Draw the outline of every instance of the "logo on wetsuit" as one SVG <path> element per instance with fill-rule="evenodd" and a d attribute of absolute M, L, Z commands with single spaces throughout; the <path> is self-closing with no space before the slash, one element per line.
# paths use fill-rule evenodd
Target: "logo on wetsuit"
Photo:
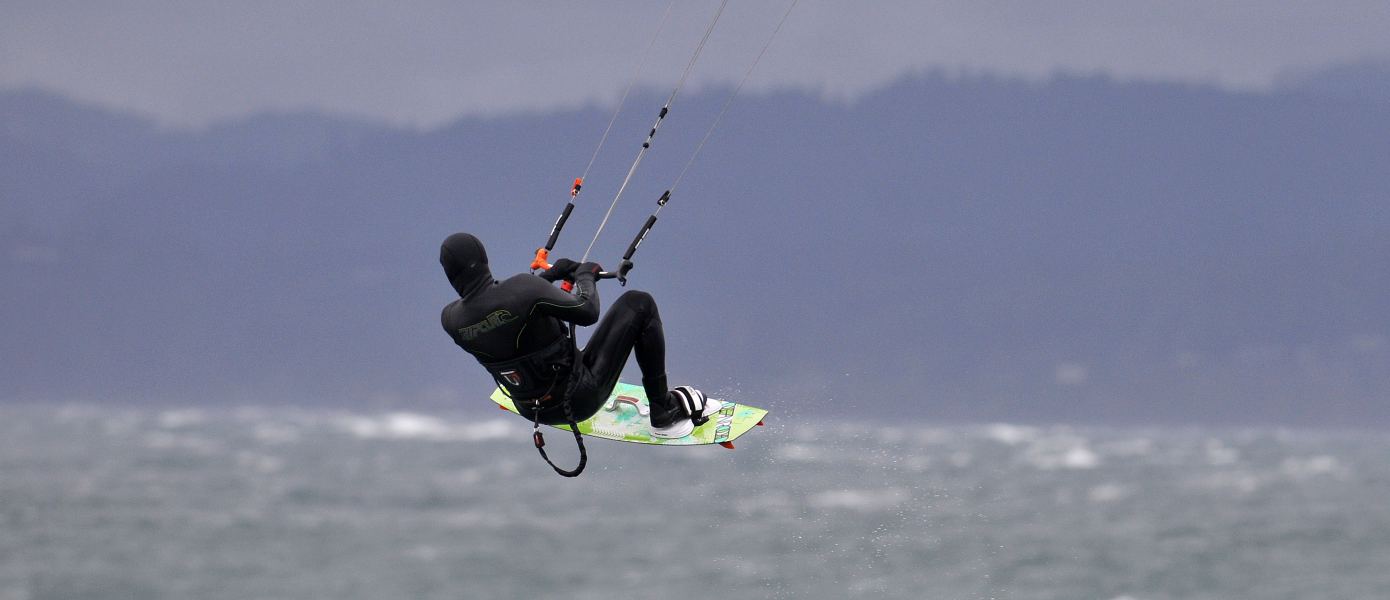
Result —
<path fill-rule="evenodd" d="M 458 330 L 459 336 L 464 340 L 470 341 L 476 339 L 480 334 L 486 333 L 503 325 L 518 319 L 507 310 L 502 309 L 493 312 L 480 322 L 463 327 Z"/>

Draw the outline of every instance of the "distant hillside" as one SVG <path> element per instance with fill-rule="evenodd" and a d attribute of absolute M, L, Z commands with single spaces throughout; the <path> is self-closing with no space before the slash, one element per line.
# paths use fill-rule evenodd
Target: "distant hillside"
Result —
<path fill-rule="evenodd" d="M 631 286 L 656 293 L 667 325 L 673 378 L 770 406 L 784 414 L 851 413 L 864 417 L 960 420 L 1269 423 L 1336 425 L 1390 424 L 1390 269 L 1390 105 L 1292 91 L 1260 96 L 1178 85 L 1120 83 L 1100 78 L 1060 78 L 1045 84 L 925 76 L 903 81 L 850 106 L 791 93 L 739 99 L 640 251 Z M 0 397 L 16 400 L 303 403 L 397 406 L 482 404 L 488 380 L 438 329 L 438 311 L 451 293 L 435 262 L 439 240 L 459 228 L 482 235 L 499 270 L 520 270 L 543 239 L 606 122 L 603 109 L 460 122 L 425 134 L 309 114 L 264 116 L 196 132 L 176 132 L 33 92 L 0 93 L 0 314 L 6 326 Z M 611 265 L 683 163 L 727 91 L 681 97 L 603 238 L 597 258 Z M 581 254 L 661 101 L 650 95 L 632 101 L 589 180 L 559 252 Z"/>
<path fill-rule="evenodd" d="M 1376 103 L 1390 102 L 1390 59 L 1364 59 L 1314 69 L 1289 71 L 1279 78 L 1278 85 L 1280 91 L 1333 97 L 1354 101 Z"/>

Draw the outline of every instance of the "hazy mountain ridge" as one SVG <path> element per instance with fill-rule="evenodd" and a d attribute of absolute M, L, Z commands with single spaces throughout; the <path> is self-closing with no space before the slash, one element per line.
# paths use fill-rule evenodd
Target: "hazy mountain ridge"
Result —
<path fill-rule="evenodd" d="M 954 419 L 1387 423 L 1383 391 L 1390 388 L 1390 278 L 1380 264 L 1390 253 L 1390 107 L 1302 93 L 1234 94 L 1194 86 L 1119 83 L 1099 78 L 1059 78 L 1046 84 L 925 76 L 901 82 L 853 105 L 828 104 L 794 93 L 741 98 L 686 178 L 639 256 L 632 285 L 658 294 L 670 334 L 673 376 L 728 387 L 787 411 L 858 411 Z M 435 244 L 450 231 L 467 228 L 485 237 L 499 271 L 523 266 L 544 237 L 607 118 L 603 110 L 461 122 L 423 134 L 308 114 L 260 117 L 192 133 L 160 131 L 146 121 L 77 107 L 46 95 L 0 93 L 0 189 L 5 223 L 3 312 L 15 332 L 0 343 L 9 359 L 0 397 L 378 403 L 477 402 L 487 381 L 438 330 L 437 311 L 449 294 L 434 262 Z M 719 91 L 680 98 L 595 254 L 611 264 L 685 160 L 723 98 Z M 580 255 L 661 100 L 649 93 L 631 102 L 598 163 L 559 252 Z"/>
<path fill-rule="evenodd" d="M 1313 69 L 1298 69 L 1285 72 L 1276 83 L 1280 91 L 1339 98 L 1345 101 L 1382 104 L 1390 100 L 1390 58 L 1366 58 Z"/>

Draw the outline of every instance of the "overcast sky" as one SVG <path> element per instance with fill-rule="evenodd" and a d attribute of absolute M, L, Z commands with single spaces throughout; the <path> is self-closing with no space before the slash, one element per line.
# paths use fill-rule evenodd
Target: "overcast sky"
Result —
<path fill-rule="evenodd" d="M 591 2 L 466 2 L 435 0 L 399 3 L 335 0 L 208 2 L 189 0 L 70 1 L 66 0 L 0 0 L 0 87 L 38 87 L 97 104 L 142 112 L 170 125 L 196 125 L 264 110 L 314 109 L 428 127 L 465 115 L 491 115 L 615 102 L 661 18 L 666 3 L 658 0 Z M 1244 89 L 1266 88 L 1281 72 L 1369 58 L 1390 58 L 1390 2 L 1371 0 L 1292 2 L 1191 0 L 1082 2 L 910 1 L 845 2 L 802 0 L 748 87 L 797 86 L 847 100 L 903 75 L 935 67 L 1039 78 L 1060 71 L 1109 74 L 1115 77 L 1203 82 Z M 787 5 L 787 1 L 733 0 L 692 79 L 693 87 L 737 81 Z M 641 81 L 663 90 L 673 84 L 718 0 L 679 0 Z"/>

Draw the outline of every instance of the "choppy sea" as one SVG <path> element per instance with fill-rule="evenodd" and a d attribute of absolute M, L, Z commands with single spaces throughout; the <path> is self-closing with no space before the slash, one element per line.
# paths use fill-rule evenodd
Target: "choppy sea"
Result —
<path fill-rule="evenodd" d="M 534 454 L 527 424 L 509 415 L 369 413 L 308 409 L 161 409 L 0 406 L 0 600 L 169 599 L 815 598 L 1154 600 L 1177 599 L 1390 599 L 1390 434 L 1263 429 L 1167 429 L 914 424 L 827 425 L 770 421 L 740 440 L 737 448 L 662 448 L 593 440 L 589 470 L 575 481 L 558 477 Z M 561 462 L 574 461 L 573 441 L 554 430 L 549 447 Z"/>

